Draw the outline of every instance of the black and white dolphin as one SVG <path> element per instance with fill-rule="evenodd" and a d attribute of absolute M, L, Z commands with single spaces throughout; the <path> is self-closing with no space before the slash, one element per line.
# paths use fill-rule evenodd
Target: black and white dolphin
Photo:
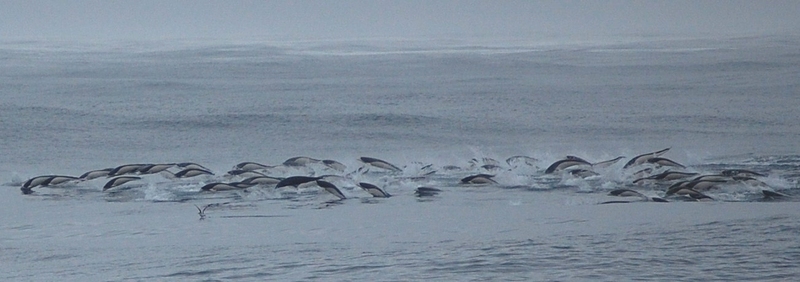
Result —
<path fill-rule="evenodd" d="M 228 177 L 236 176 L 244 178 L 257 177 L 262 176 L 266 176 L 265 174 L 252 170 L 248 170 L 237 169 L 229 171 L 228 171 L 225 176 Z"/>
<path fill-rule="evenodd" d="M 337 197 L 341 200 L 346 198 L 346 196 L 333 184 L 329 182 L 320 180 L 316 180 L 316 184 L 321 187 L 326 191 L 332 194 Z"/>
<path fill-rule="evenodd" d="M 364 163 L 372 166 L 392 171 L 403 171 L 400 168 L 390 163 L 383 160 L 378 159 L 369 157 L 360 157 L 359 160 Z"/>
<path fill-rule="evenodd" d="M 140 170 L 139 169 L 147 165 L 148 164 L 124 164 L 126 165 L 121 165 L 116 167 L 108 173 L 109 178 L 110 177 L 117 176 L 128 174 L 136 173 Z"/>
<path fill-rule="evenodd" d="M 41 176 L 38 176 L 31 178 L 24 182 L 21 188 L 21 190 L 25 191 L 28 190 L 28 191 L 44 183 L 54 176 L 55 175 L 45 175 Z"/>
<path fill-rule="evenodd" d="M 78 177 L 79 179 L 84 180 L 90 180 L 102 177 L 104 177 L 108 176 L 111 171 L 115 169 L 113 168 L 104 168 L 106 169 L 93 170 L 86 172 Z"/>
<path fill-rule="evenodd" d="M 39 185 L 44 186 L 52 186 L 62 184 L 67 182 L 79 180 L 79 178 L 77 177 L 62 175 L 53 175 L 53 176 L 46 180 L 41 184 Z"/>
<path fill-rule="evenodd" d="M 718 174 L 707 174 L 703 175 L 700 175 L 695 177 L 690 180 L 694 181 L 698 181 L 702 180 L 711 181 L 731 181 L 733 178 L 729 176 Z"/>
<path fill-rule="evenodd" d="M 684 187 L 678 187 L 669 190 L 665 195 L 667 197 L 674 195 L 681 196 L 685 196 L 697 201 L 708 201 L 714 199 L 704 194 L 703 193 L 692 188 Z"/>
<path fill-rule="evenodd" d="M 665 181 L 670 181 L 675 180 L 682 179 L 698 175 L 698 173 L 681 172 L 675 171 L 671 171 L 667 170 L 659 174 L 653 175 L 647 177 L 639 178 L 633 181 L 634 184 L 639 184 L 646 180 Z"/>
<path fill-rule="evenodd" d="M 49 186 L 58 185 L 67 182 L 81 180 L 77 177 L 62 175 L 44 175 L 40 176 L 34 177 L 25 181 L 21 187 L 21 191 L 25 194 L 30 194 L 35 187 L 40 186 L 44 187 Z"/>
<path fill-rule="evenodd" d="M 212 171 L 211 170 L 199 164 L 191 162 L 184 162 L 180 163 L 177 163 L 176 166 L 182 169 L 199 169 L 208 171 Z"/>
<path fill-rule="evenodd" d="M 460 182 L 463 184 L 496 184 L 497 182 L 491 178 L 495 176 L 494 175 L 482 174 L 478 174 L 476 175 L 472 175 L 461 179 Z"/>
<path fill-rule="evenodd" d="M 281 183 L 279 182 L 283 180 L 283 178 L 272 177 L 268 176 L 253 176 L 255 177 L 250 177 L 245 179 L 240 182 L 245 183 L 251 183 L 257 185 L 271 185 Z"/>
<path fill-rule="evenodd" d="M 297 176 L 290 176 L 292 177 L 285 178 L 277 183 L 275 188 L 279 188 L 283 187 L 290 186 L 297 188 L 301 185 L 307 183 L 315 181 L 322 179 L 322 177 Z"/>
<path fill-rule="evenodd" d="M 167 164 L 149 164 L 141 166 L 138 170 L 137 170 L 139 174 L 153 174 L 161 172 L 175 166 L 175 164 L 169 163 Z"/>
<path fill-rule="evenodd" d="M 442 192 L 442 190 L 436 188 L 428 187 L 418 187 L 415 191 L 415 195 L 419 197 L 423 197 L 434 196 L 438 194 L 440 192 Z"/>
<path fill-rule="evenodd" d="M 638 197 L 641 201 L 664 202 L 669 202 L 663 198 L 657 197 L 649 197 L 637 191 L 629 189 L 616 189 L 609 192 L 609 196 L 628 197 Z M 606 201 L 599 204 L 622 203 L 629 203 L 629 201 Z"/>
<path fill-rule="evenodd" d="M 713 188 L 715 188 L 722 184 L 729 183 L 729 181 L 721 180 L 694 180 L 689 183 L 690 184 L 685 185 L 697 191 L 707 191 Z"/>
<path fill-rule="evenodd" d="M 283 162 L 283 165 L 288 166 L 305 166 L 309 164 L 315 163 L 319 163 L 321 161 L 320 160 L 308 157 L 302 156 L 297 156 L 299 157 L 294 157 L 287 160 Z"/>
<path fill-rule="evenodd" d="M 200 188 L 203 191 L 219 191 L 240 190 L 245 189 L 251 187 L 255 185 L 254 183 L 248 183 L 238 182 L 226 183 L 217 182 L 213 183 L 209 183 Z"/>
<path fill-rule="evenodd" d="M 392 196 L 375 185 L 369 183 L 361 182 L 357 185 L 366 191 L 374 197 L 387 198 Z"/>
<path fill-rule="evenodd" d="M 683 189 L 690 189 L 697 192 L 709 190 L 722 184 L 728 183 L 728 180 L 712 179 L 704 179 L 700 179 L 687 181 L 681 181 L 674 184 L 668 188 L 665 195 L 669 196 L 673 194 L 676 194 Z"/>
<path fill-rule="evenodd" d="M 119 176 L 108 181 L 103 187 L 103 191 L 116 187 L 131 181 L 139 180 L 141 179 L 140 177 L 132 176 Z"/>
<path fill-rule="evenodd" d="M 629 189 L 616 189 L 611 191 L 610 191 L 608 195 L 612 196 L 627 197 L 645 197 L 644 195 L 637 191 Z"/>
<path fill-rule="evenodd" d="M 250 171 L 261 170 L 266 170 L 276 167 L 274 166 L 266 165 L 254 162 L 242 162 L 234 166 L 234 170 Z"/>
<path fill-rule="evenodd" d="M 204 169 L 196 168 L 188 168 L 180 171 L 174 174 L 173 173 L 174 177 L 179 178 L 188 178 L 203 175 L 212 175 L 214 174 L 210 171 Z"/>
<path fill-rule="evenodd" d="M 649 153 L 639 155 L 633 158 L 627 162 L 623 168 L 628 168 L 633 166 L 642 164 L 646 162 L 651 158 L 654 158 L 664 154 L 665 153 L 670 150 L 670 148 L 666 148 L 661 150 Z"/>
<path fill-rule="evenodd" d="M 572 156 L 568 156 L 564 159 L 558 160 L 549 166 L 545 171 L 546 174 L 550 174 L 555 172 L 564 170 L 570 167 L 582 165 L 587 166 L 591 166 L 592 164 L 584 159 Z"/>

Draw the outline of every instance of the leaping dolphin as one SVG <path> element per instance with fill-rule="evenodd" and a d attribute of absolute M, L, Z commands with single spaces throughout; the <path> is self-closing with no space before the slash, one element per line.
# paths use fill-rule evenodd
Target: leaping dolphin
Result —
<path fill-rule="evenodd" d="M 375 185 L 369 183 L 361 182 L 357 185 L 369 193 L 374 197 L 378 197 L 385 198 L 391 197 L 391 195 L 387 193 Z"/>
<path fill-rule="evenodd" d="M 128 182 L 141 179 L 140 177 L 132 176 L 121 176 L 114 178 L 107 182 L 103 187 L 103 191 L 119 186 Z"/>
<path fill-rule="evenodd" d="M 392 171 L 403 171 L 400 168 L 388 162 L 379 159 L 368 157 L 360 157 L 359 160 L 364 163 L 376 167 Z"/>
<path fill-rule="evenodd" d="M 332 194 L 337 197 L 341 200 L 346 198 L 346 196 L 333 184 L 332 183 L 320 180 L 317 180 L 316 182 L 318 186 L 322 187 L 324 190 Z"/>
<path fill-rule="evenodd" d="M 662 155 L 667 152 L 671 148 L 666 148 L 661 150 L 649 153 L 639 155 L 633 158 L 627 162 L 623 168 L 626 168 L 641 164 L 647 162 L 650 158 L 654 158 L 659 156 Z"/>

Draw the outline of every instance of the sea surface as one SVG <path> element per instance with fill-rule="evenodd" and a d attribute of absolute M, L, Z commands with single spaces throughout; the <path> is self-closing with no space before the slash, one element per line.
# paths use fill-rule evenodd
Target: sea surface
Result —
<path fill-rule="evenodd" d="M 668 281 L 729 280 L 789 281 L 800 277 L 800 52 L 800 35 L 768 35 L 733 37 L 638 36 L 576 40 L 460 39 L 438 40 L 371 40 L 252 42 L 174 40 L 122 42 L 0 41 L 0 281 L 401 281 L 412 280 L 457 281 L 606 281 L 649 280 Z M 205 184 L 243 181 L 228 172 L 241 162 L 257 162 L 271 167 L 256 171 L 272 177 L 313 176 L 335 185 L 346 199 L 341 199 L 312 183 L 295 188 L 265 184 L 226 191 L 202 191 Z M 128 173 L 139 179 L 104 190 L 109 176 L 24 189 L 28 180 L 43 175 L 78 176 L 92 170 L 118 167 L 127 164 L 177 164 L 155 174 Z M 666 193 L 681 180 L 641 179 L 667 171 L 717 175 L 726 170 L 740 170 L 736 178 L 724 175 L 694 196 Z M 200 164 L 214 174 L 176 179 L 186 162 Z M 393 196 L 378 199 L 359 187 L 359 181 L 374 184 Z M 569 157 L 584 163 L 547 173 L 552 164 Z M 282 164 L 297 155 L 314 159 L 300 167 Z M 620 197 L 608 195 L 619 188 L 637 191 L 642 197 Z M 464 184 L 464 178 L 485 173 L 488 184 Z M 378 158 L 398 168 L 361 161 L 361 157 Z M 419 186 L 440 189 L 435 195 L 418 195 Z M 320 160 L 335 160 L 345 167 L 329 166 Z"/>

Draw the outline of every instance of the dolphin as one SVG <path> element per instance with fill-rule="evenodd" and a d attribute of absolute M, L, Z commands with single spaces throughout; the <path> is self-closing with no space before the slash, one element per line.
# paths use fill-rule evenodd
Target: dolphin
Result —
<path fill-rule="evenodd" d="M 472 175 L 461 179 L 460 182 L 463 184 L 496 184 L 497 182 L 490 178 L 494 177 L 494 175 L 482 174 L 478 174 L 476 175 Z"/>
<path fill-rule="evenodd" d="M 61 175 L 44 175 L 34 177 L 25 181 L 21 187 L 21 191 L 25 194 L 29 194 L 32 192 L 32 188 L 39 186 L 45 187 L 46 186 L 56 185 L 64 183 L 70 181 L 81 180 L 77 177 Z"/>
<path fill-rule="evenodd" d="M 442 192 L 442 190 L 436 188 L 428 187 L 418 187 L 415 191 L 415 195 L 419 197 L 435 196 L 436 195 L 440 192 Z"/>
<path fill-rule="evenodd" d="M 701 191 L 705 191 L 710 189 L 720 184 L 727 183 L 727 180 L 709 179 L 699 179 L 697 180 L 681 181 L 674 184 L 668 188 L 665 195 L 669 196 L 673 194 L 679 194 L 679 191 L 686 189 L 690 189 L 697 192 Z"/>
<path fill-rule="evenodd" d="M 237 176 L 245 178 L 262 176 L 266 176 L 265 174 L 252 170 L 246 170 L 237 169 L 229 171 L 228 171 L 225 176 Z"/>
<path fill-rule="evenodd" d="M 715 181 L 729 181 L 733 179 L 732 177 L 727 176 L 723 175 L 711 174 L 709 175 L 704 175 L 696 176 L 696 177 L 691 180 L 693 181 L 708 180 Z"/>
<path fill-rule="evenodd" d="M 105 191 L 111 188 L 113 188 L 119 186 L 128 182 L 141 179 L 140 177 L 132 176 L 120 176 L 110 180 L 104 185 L 102 190 Z"/>
<path fill-rule="evenodd" d="M 661 150 L 649 153 L 639 155 L 633 158 L 627 162 L 623 168 L 627 168 L 647 162 L 648 159 L 657 157 L 667 152 L 671 148 L 666 148 Z"/>
<path fill-rule="evenodd" d="M 182 169 L 199 169 L 209 171 L 211 170 L 199 164 L 191 162 L 184 162 L 182 163 L 177 163 L 176 166 Z"/>
<path fill-rule="evenodd" d="M 245 183 L 250 183 L 258 185 L 267 185 L 278 184 L 284 178 L 279 178 L 267 176 L 253 176 L 255 177 L 250 177 L 245 179 L 240 182 Z"/>
<path fill-rule="evenodd" d="M 344 194 L 333 184 L 332 183 L 320 180 L 316 180 L 316 184 L 321 187 L 326 191 L 332 194 L 337 197 L 341 200 L 346 198 Z"/>
<path fill-rule="evenodd" d="M 174 164 L 147 164 L 149 165 L 144 165 L 140 167 L 137 171 L 141 174 L 153 174 L 161 172 L 166 170 L 176 165 Z"/>
<path fill-rule="evenodd" d="M 572 156 L 568 156 L 567 158 L 557 161 L 550 165 L 545 171 L 546 174 L 550 174 L 574 166 L 582 165 L 591 166 L 592 164 L 585 160 Z"/>
<path fill-rule="evenodd" d="M 213 173 L 207 170 L 196 168 L 187 168 L 176 173 L 173 175 L 177 178 L 188 178 L 197 176 L 202 175 L 213 175 Z"/>
<path fill-rule="evenodd" d="M 640 192 L 629 189 L 617 189 L 610 191 L 608 195 L 612 196 L 625 197 L 637 197 L 643 201 L 662 202 L 669 202 L 663 198 L 657 197 L 649 197 L 642 194 Z M 606 201 L 599 204 L 622 203 L 629 203 L 629 201 Z"/>
<path fill-rule="evenodd" d="M 698 175 L 698 173 L 692 173 L 672 171 L 667 170 L 659 174 L 653 175 L 647 177 L 639 178 L 633 181 L 634 184 L 638 184 L 645 180 L 668 181 L 686 178 Z"/>
<path fill-rule="evenodd" d="M 266 170 L 272 168 L 276 167 L 275 166 L 271 166 L 258 163 L 254 162 L 243 162 L 234 166 L 234 170 L 250 171 L 261 170 Z"/>
<path fill-rule="evenodd" d="M 369 193 L 374 197 L 378 197 L 385 198 L 391 197 L 391 195 L 387 193 L 375 185 L 369 183 L 361 182 L 357 185 Z"/>
<path fill-rule="evenodd" d="M 665 196 L 677 195 L 682 196 L 687 196 L 694 200 L 701 201 L 706 201 L 714 199 L 692 188 L 688 187 L 679 187 L 674 189 L 668 190 Z"/>
<path fill-rule="evenodd" d="M 291 186 L 297 188 L 301 185 L 309 182 L 316 181 L 322 179 L 322 177 L 297 176 L 290 176 L 292 177 L 285 178 L 277 183 L 275 188 L 279 188 L 287 186 Z"/>
<path fill-rule="evenodd" d="M 214 183 L 210 183 L 201 187 L 201 191 L 218 191 L 239 190 L 248 188 L 256 184 L 253 184 L 240 182 L 224 183 L 216 182 Z"/>
<path fill-rule="evenodd" d="M 645 197 L 644 195 L 637 191 L 629 189 L 616 189 L 609 192 L 610 197 L 611 196 L 628 197 Z"/>
<path fill-rule="evenodd" d="M 364 163 L 376 167 L 388 170 L 395 171 L 403 171 L 400 168 L 392 164 L 382 160 L 374 158 L 368 157 L 360 157 L 359 160 Z"/>
<path fill-rule="evenodd" d="M 79 179 L 86 180 L 90 180 L 101 177 L 108 176 L 109 174 L 114 168 L 106 168 L 104 169 L 94 170 L 86 172 L 78 177 Z"/>
<path fill-rule="evenodd" d="M 38 186 L 41 185 L 50 179 L 54 175 L 44 175 L 42 176 L 38 176 L 31 178 L 24 182 L 21 188 L 21 190 L 25 191 L 29 191 L 33 188 Z"/>
<path fill-rule="evenodd" d="M 66 182 L 78 180 L 80 179 L 77 177 L 61 175 L 53 175 L 53 176 L 46 180 L 42 183 L 39 185 L 44 186 L 49 186 L 58 185 Z"/>
<path fill-rule="evenodd" d="M 318 163 L 321 161 L 320 160 L 308 157 L 302 156 L 297 156 L 299 157 L 295 157 L 288 159 L 282 163 L 284 164 L 282 165 L 289 166 L 304 166 L 313 163 Z"/>
<path fill-rule="evenodd" d="M 108 177 L 118 176 L 126 174 L 135 173 L 139 171 L 139 169 L 147 165 L 148 164 L 124 164 L 126 165 L 122 165 L 118 166 L 108 173 Z"/>

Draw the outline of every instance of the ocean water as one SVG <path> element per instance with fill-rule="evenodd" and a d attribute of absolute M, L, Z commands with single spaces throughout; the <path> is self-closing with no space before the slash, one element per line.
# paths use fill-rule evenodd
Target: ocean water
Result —
<path fill-rule="evenodd" d="M 10 281 L 247 280 L 521 280 L 525 281 L 624 280 L 790 280 L 800 275 L 800 140 L 800 37 L 793 35 L 707 38 L 637 37 L 582 41 L 460 40 L 388 40 L 272 42 L 167 41 L 149 42 L 99 42 L 7 41 L 0 43 L 0 202 L 5 215 L 0 222 L 0 279 Z M 103 192 L 107 177 L 34 188 L 28 195 L 20 191 L 26 180 L 42 175 L 80 176 L 84 172 L 127 164 L 196 162 L 210 169 L 215 175 L 172 180 L 166 173 L 153 174 Z M 262 172 L 274 177 L 337 175 L 325 179 L 338 186 L 347 199 L 340 200 L 316 186 L 292 188 L 262 185 L 234 191 L 202 192 L 204 184 L 242 180 L 224 174 L 245 160 L 278 166 Z M 664 194 L 677 181 L 633 183 L 640 169 L 653 168 L 651 175 L 668 170 L 713 175 L 729 168 L 763 173 L 750 181 L 728 179 L 703 192 L 710 201 Z M 586 178 L 568 172 L 544 173 L 551 164 L 570 155 L 595 163 L 623 156 L 610 166 L 578 166 L 594 173 Z M 685 167 L 648 164 L 624 168 L 635 156 L 667 148 L 662 156 Z M 295 155 L 340 161 L 347 169 L 337 170 L 319 163 L 300 167 L 279 166 Z M 621 187 L 670 201 L 662 203 L 608 195 Z M 373 183 L 393 195 L 389 198 L 374 198 L 356 185 L 359 181 Z M 397 165 L 402 171 L 391 171 L 357 161 L 366 155 Z M 494 184 L 460 184 L 462 178 L 480 173 L 493 175 Z M 443 190 L 430 198 L 414 195 L 421 185 Z M 511 156 L 529 156 L 529 161 L 505 161 Z M 764 191 L 780 193 L 778 197 L 765 197 Z"/>

